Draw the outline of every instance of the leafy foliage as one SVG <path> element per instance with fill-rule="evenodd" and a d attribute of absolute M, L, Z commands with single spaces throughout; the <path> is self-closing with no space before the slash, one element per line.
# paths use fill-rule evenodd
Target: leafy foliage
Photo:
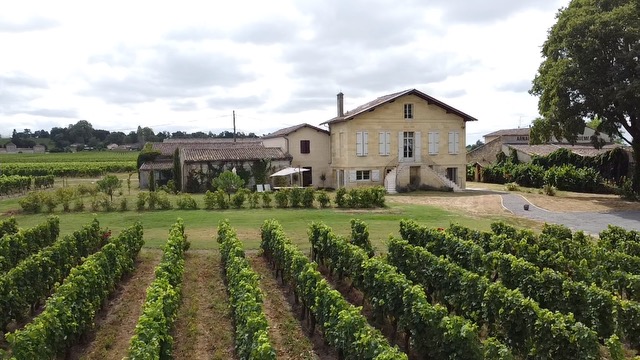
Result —
<path fill-rule="evenodd" d="M 231 171 L 226 170 L 217 177 L 212 182 L 213 186 L 219 189 L 224 191 L 228 196 L 230 201 L 231 194 L 242 188 L 245 182 L 241 177 Z"/>
<path fill-rule="evenodd" d="M 113 175 L 107 175 L 100 180 L 96 183 L 99 191 L 103 192 L 110 197 L 110 200 L 113 201 L 113 195 L 114 191 L 122 187 L 122 181 L 117 176 Z"/>
<path fill-rule="evenodd" d="M 6 233 L 0 240 L 0 272 L 5 272 L 12 268 L 32 254 L 53 243 L 58 237 L 60 230 L 60 223 L 58 217 L 49 217 L 47 221 L 32 228 L 24 229 L 14 233 Z M 7 225 L 7 226 L 11 232 L 11 225 Z"/>

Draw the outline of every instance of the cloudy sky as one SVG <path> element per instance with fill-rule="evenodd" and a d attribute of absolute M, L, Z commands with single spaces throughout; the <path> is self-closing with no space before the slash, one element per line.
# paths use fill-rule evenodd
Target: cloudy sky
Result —
<path fill-rule="evenodd" d="M 474 142 L 484 134 L 502 128 L 526 126 L 538 115 L 536 98 L 527 93 L 541 60 L 540 49 L 560 7 L 567 6 L 570 0 L 477 0 L 372 0 L 172 1 L 68 1 L 22 0 L 3 7 L 0 18 L 0 134 L 7 137 L 13 129 L 49 130 L 55 126 L 63 127 L 83 119 L 92 123 L 94 128 L 128 132 L 142 125 L 157 131 L 219 131 L 232 129 L 232 111 L 236 110 L 237 130 L 260 134 L 304 122 L 316 125 L 336 115 L 336 93 L 343 91 L 347 110 L 385 94 L 414 87 L 479 119 L 467 127 L 468 142 Z"/>

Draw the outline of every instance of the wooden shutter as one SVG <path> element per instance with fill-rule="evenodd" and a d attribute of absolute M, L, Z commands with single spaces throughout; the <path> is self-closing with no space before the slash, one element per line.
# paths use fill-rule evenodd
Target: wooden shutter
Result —
<path fill-rule="evenodd" d="M 356 155 L 359 156 L 363 156 L 363 133 L 361 132 L 356 132 Z"/>
<path fill-rule="evenodd" d="M 455 154 L 459 154 L 459 148 L 460 150 L 459 143 L 459 132 L 455 132 L 454 135 L 454 146 Z"/>
<path fill-rule="evenodd" d="M 401 163 L 403 160 L 403 149 L 404 151 L 403 144 L 403 133 L 401 130 L 398 134 L 398 158 Z"/>
<path fill-rule="evenodd" d="M 371 173 L 371 181 L 375 182 L 379 182 L 380 180 L 380 170 L 372 170 Z"/>
<path fill-rule="evenodd" d="M 391 134 L 390 132 L 386 132 L 385 135 L 385 155 L 390 155 L 391 141 Z"/>
<path fill-rule="evenodd" d="M 362 154 L 363 156 L 367 156 L 368 154 L 368 132 L 362 132 L 362 137 L 363 149 Z"/>
<path fill-rule="evenodd" d="M 349 173 L 349 181 L 352 182 L 356 182 L 356 170 L 350 170 Z"/>
<path fill-rule="evenodd" d="M 386 152 L 386 146 L 385 148 L 386 140 L 386 133 L 384 132 L 379 132 L 379 155 L 388 155 Z"/>

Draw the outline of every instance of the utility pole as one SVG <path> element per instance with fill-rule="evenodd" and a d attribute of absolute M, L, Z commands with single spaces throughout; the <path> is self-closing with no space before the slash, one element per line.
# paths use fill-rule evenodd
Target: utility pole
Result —
<path fill-rule="evenodd" d="M 236 140 L 236 125 L 235 114 L 235 110 L 233 110 L 233 141 L 235 144 Z"/>

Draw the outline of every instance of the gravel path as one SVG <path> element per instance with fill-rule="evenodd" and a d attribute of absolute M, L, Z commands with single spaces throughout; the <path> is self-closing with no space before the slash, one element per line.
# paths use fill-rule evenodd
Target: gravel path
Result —
<path fill-rule="evenodd" d="M 615 225 L 630 230 L 635 230 L 640 231 L 640 211 L 627 211 L 600 213 L 598 212 L 574 212 L 570 213 L 552 212 L 539 208 L 532 204 L 525 198 L 521 195 L 509 193 L 500 193 L 504 207 L 515 215 L 529 218 L 535 220 L 551 223 L 561 224 L 566 226 L 573 230 L 582 230 L 591 234 L 597 234 L 606 228 L 610 224 Z M 529 204 L 529 210 L 524 210 L 524 204 Z"/>

